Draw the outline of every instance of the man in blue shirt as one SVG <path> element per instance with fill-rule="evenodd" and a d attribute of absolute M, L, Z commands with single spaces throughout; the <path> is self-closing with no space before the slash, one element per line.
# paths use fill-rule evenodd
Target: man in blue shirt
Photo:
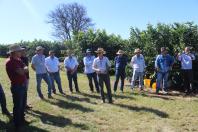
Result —
<path fill-rule="evenodd" d="M 187 95 L 188 95 L 192 92 L 193 88 L 193 76 L 192 65 L 192 61 L 196 59 L 195 58 L 194 54 L 190 53 L 190 48 L 188 47 L 186 47 L 184 53 L 181 54 L 180 52 L 178 55 L 178 60 L 181 61 L 181 66 L 182 72 L 184 83 L 184 87 L 186 91 L 185 90 L 186 94 Z"/>
<path fill-rule="evenodd" d="M 43 99 L 44 99 L 44 97 L 41 91 L 41 82 L 43 78 L 46 83 L 47 83 L 48 87 L 48 98 L 52 98 L 51 94 L 52 86 L 50 78 L 47 72 L 47 70 L 45 64 L 45 56 L 43 55 L 44 49 L 42 46 L 38 46 L 37 48 L 36 46 L 36 55 L 33 56 L 32 60 L 32 64 L 31 66 L 32 68 L 36 73 L 37 88 L 37 92 L 40 98 Z"/>
<path fill-rule="evenodd" d="M 174 64 L 174 60 L 168 53 L 166 48 L 164 47 L 162 47 L 161 50 L 161 54 L 156 57 L 155 63 L 155 67 L 157 71 L 157 85 L 156 92 L 158 95 L 161 85 L 162 82 L 163 89 L 162 89 L 165 94 L 167 94 L 167 88 L 168 74 L 171 69 L 172 69 L 172 65 Z"/>
<path fill-rule="evenodd" d="M 117 90 L 117 87 L 119 80 L 120 77 L 121 79 L 120 91 L 123 92 L 124 83 L 125 77 L 126 75 L 125 70 L 127 63 L 127 57 L 123 56 L 124 52 L 125 51 L 120 50 L 116 53 L 117 55 L 114 60 L 115 66 L 115 73 L 116 79 L 114 85 L 114 92 L 118 91 Z"/>
<path fill-rule="evenodd" d="M 91 50 L 89 49 L 86 50 L 86 55 L 83 59 L 84 67 L 85 65 L 84 72 L 86 74 L 89 81 L 89 85 L 91 92 L 94 92 L 92 79 L 94 80 L 95 86 L 97 93 L 101 92 L 99 90 L 99 86 L 97 78 L 97 74 L 96 73 L 92 68 L 93 62 L 95 58 L 95 56 L 91 55 Z"/>

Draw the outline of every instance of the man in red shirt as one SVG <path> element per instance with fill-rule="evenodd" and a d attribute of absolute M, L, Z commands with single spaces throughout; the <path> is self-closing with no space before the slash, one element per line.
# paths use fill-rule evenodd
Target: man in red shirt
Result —
<path fill-rule="evenodd" d="M 25 108 L 25 93 L 26 89 L 25 84 L 27 80 L 26 75 L 26 74 L 28 71 L 28 69 L 21 60 L 20 58 L 21 56 L 21 51 L 24 49 L 17 45 L 12 45 L 9 47 L 9 51 L 10 57 L 7 59 L 6 64 L 6 70 L 11 82 L 11 89 L 13 100 L 14 107 L 13 108 L 13 119 L 16 131 L 18 131 L 25 122 L 25 116 L 24 112 Z"/>

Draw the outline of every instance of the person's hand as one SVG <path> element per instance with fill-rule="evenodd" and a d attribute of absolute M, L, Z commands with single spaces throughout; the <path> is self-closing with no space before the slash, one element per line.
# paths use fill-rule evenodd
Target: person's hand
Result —
<path fill-rule="evenodd" d="M 29 72 L 29 70 L 27 66 L 24 67 L 24 71 L 25 73 Z"/>
<path fill-rule="evenodd" d="M 158 71 L 160 71 L 160 68 L 158 67 L 155 69 Z"/>

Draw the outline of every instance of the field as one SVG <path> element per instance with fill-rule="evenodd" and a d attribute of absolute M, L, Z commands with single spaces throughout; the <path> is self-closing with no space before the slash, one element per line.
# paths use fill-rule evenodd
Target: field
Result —
<path fill-rule="evenodd" d="M 34 72 L 30 71 L 31 76 L 30 85 L 28 93 L 28 103 L 32 105 L 33 109 L 27 112 L 26 118 L 30 123 L 30 125 L 24 127 L 24 131 L 31 132 L 37 131 L 40 132 L 89 132 L 188 132 L 186 131 L 194 132 L 198 131 L 198 97 L 184 97 L 180 95 L 157 96 L 148 92 L 140 93 L 136 89 L 132 94 L 130 88 L 125 86 L 125 92 L 123 93 L 118 92 L 112 96 L 115 104 L 101 103 L 100 96 L 96 93 L 90 93 L 86 76 L 83 74 L 78 75 L 79 86 L 82 93 L 80 94 L 72 93 L 74 94 L 69 93 L 68 82 L 64 71 L 61 72 L 62 82 L 63 88 L 66 93 L 66 97 L 59 94 L 53 95 L 53 99 L 47 99 L 47 89 L 45 84 L 42 85 L 42 91 L 47 100 L 40 100 L 37 95 L 36 90 L 36 84 Z M 6 94 L 8 109 L 12 112 L 12 98 L 10 90 L 10 84 L 5 71 L 5 59 L 0 59 L 0 81 Z M 13 131 L 13 124 L 9 122 L 8 118 L 0 113 L 0 131 Z M 111 80 L 113 85 L 114 78 L 112 76 Z"/>

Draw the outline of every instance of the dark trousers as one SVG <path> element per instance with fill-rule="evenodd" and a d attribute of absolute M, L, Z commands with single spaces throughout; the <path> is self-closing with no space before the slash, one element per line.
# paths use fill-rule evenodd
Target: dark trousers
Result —
<path fill-rule="evenodd" d="M 100 89 L 101 97 L 104 103 L 105 101 L 104 87 L 103 89 L 104 85 L 103 84 L 105 83 L 107 91 L 108 100 L 111 104 L 112 100 L 111 87 L 110 83 L 110 79 L 109 74 L 98 74 L 99 83 Z"/>
<path fill-rule="evenodd" d="M 54 82 L 55 80 L 58 86 L 58 89 L 60 93 L 63 93 L 61 81 L 60 74 L 59 72 L 54 72 L 56 73 L 49 73 L 52 85 L 52 88 L 53 92 L 57 92 L 56 91 Z"/>
<path fill-rule="evenodd" d="M 125 75 L 125 70 L 119 70 L 117 69 L 115 73 L 116 81 L 115 79 L 114 88 L 115 93 L 117 91 L 117 87 L 119 80 L 120 77 L 121 79 L 120 90 L 123 91 L 124 83 L 125 77 L 126 73 Z"/>
<path fill-rule="evenodd" d="M 1 85 L 0 83 L 0 106 L 1 104 L 2 113 L 4 113 L 8 111 L 6 105 L 6 101 L 5 94 Z"/>
<path fill-rule="evenodd" d="M 92 79 L 94 81 L 95 87 L 97 92 L 99 93 L 100 92 L 99 87 L 98 80 L 97 79 L 97 75 L 94 71 L 94 73 L 91 73 L 87 74 L 87 76 L 89 83 L 90 90 L 93 92 L 94 91 Z"/>
<path fill-rule="evenodd" d="M 69 72 L 67 72 L 67 79 L 68 77 L 70 91 L 73 92 L 72 83 L 72 79 L 74 81 L 74 85 L 75 85 L 76 92 L 79 92 L 79 90 L 77 78 L 77 72 L 75 72 L 72 74 Z"/>
<path fill-rule="evenodd" d="M 184 81 L 184 88 L 187 93 L 188 93 L 192 92 L 193 88 L 193 71 L 191 70 L 182 70 L 182 74 Z"/>
<path fill-rule="evenodd" d="M 13 108 L 13 120 L 16 127 L 18 127 L 22 125 L 25 119 L 25 113 L 24 115 L 25 107 L 25 96 L 26 88 L 25 84 L 23 85 L 13 85 L 11 86 L 11 90 L 12 94 L 14 107 Z"/>

